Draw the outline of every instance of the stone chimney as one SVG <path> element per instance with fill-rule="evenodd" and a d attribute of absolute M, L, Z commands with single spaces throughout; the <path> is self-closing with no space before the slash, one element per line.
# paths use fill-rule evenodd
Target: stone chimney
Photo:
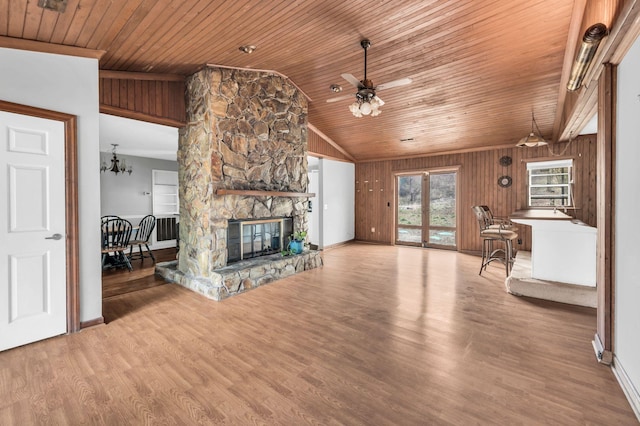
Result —
<path fill-rule="evenodd" d="M 306 193 L 308 184 L 307 167 L 307 99 L 287 78 L 268 72 L 206 67 L 187 80 L 187 124 L 180 132 L 178 155 L 180 192 L 180 248 L 177 268 L 180 275 L 201 283 L 223 284 L 217 271 L 227 265 L 227 224 L 229 220 L 292 217 L 294 231 L 307 230 L 307 198 L 282 196 L 273 193 Z M 221 195 L 224 190 L 241 190 L 239 193 Z M 251 190 L 253 195 L 244 195 L 242 190 Z"/>

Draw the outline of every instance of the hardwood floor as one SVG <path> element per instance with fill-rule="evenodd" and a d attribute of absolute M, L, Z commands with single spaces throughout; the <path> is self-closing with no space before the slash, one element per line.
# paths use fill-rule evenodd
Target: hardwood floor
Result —
<path fill-rule="evenodd" d="M 231 424 L 466 425 L 530 425 L 637 424 L 637 420 L 609 368 L 597 364 L 590 344 L 596 325 L 595 310 L 511 296 L 504 291 L 504 270 L 497 264 L 478 276 L 479 258 L 454 252 L 352 243 L 324 252 L 324 268 L 303 272 L 218 303 L 173 284 L 162 285 L 105 299 L 103 313 L 108 324 L 0 353 L 0 425 L 61 424 Z"/>
<path fill-rule="evenodd" d="M 106 269 L 102 271 L 103 299 L 160 285 L 167 283 L 159 277 L 155 276 L 155 264 L 151 258 L 143 258 L 130 261 L 134 270 L 129 271 L 125 268 L 115 269 Z M 176 259 L 176 251 L 174 247 L 168 249 L 156 250 L 153 252 L 157 262 L 164 262 Z"/>

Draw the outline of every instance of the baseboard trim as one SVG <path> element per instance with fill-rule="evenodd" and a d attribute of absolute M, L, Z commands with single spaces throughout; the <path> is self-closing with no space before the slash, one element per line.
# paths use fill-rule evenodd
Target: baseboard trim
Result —
<path fill-rule="evenodd" d="M 633 410 L 638 420 L 640 421 L 640 394 L 627 374 L 619 359 L 614 354 L 611 368 Z"/>
<path fill-rule="evenodd" d="M 350 239 L 352 240 L 348 240 L 341 242 L 337 243 L 326 246 L 325 246 L 320 250 L 324 251 L 332 249 L 346 245 L 351 243 L 355 241 L 356 240 Z"/>
<path fill-rule="evenodd" d="M 80 330 L 84 329 L 99 325 L 104 324 L 104 318 L 105 317 L 101 316 L 99 317 L 91 320 L 85 321 L 81 321 L 80 324 Z"/>
<path fill-rule="evenodd" d="M 362 239 L 352 239 L 354 240 L 350 240 L 350 242 L 362 243 L 367 244 L 378 245 L 393 246 L 394 244 L 389 242 L 383 241 L 368 240 Z"/>

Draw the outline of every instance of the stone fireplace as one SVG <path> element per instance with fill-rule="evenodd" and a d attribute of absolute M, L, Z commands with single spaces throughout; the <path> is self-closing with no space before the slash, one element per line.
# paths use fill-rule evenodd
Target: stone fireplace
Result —
<path fill-rule="evenodd" d="M 290 227 L 282 232 L 306 231 L 308 227 L 307 210 L 309 195 L 307 191 L 307 98 L 287 79 L 274 73 L 210 67 L 206 67 L 187 79 L 187 125 L 180 130 L 178 156 L 180 195 L 180 247 L 177 263 L 161 265 L 156 270 L 167 279 L 218 300 L 294 273 L 321 266 L 322 262 L 318 252 L 307 251 L 300 255 L 284 257 L 278 253 L 254 259 L 243 259 L 229 265 L 229 226 L 240 221 L 265 221 L 289 218 Z M 288 242 L 287 234 L 278 236 Z"/>

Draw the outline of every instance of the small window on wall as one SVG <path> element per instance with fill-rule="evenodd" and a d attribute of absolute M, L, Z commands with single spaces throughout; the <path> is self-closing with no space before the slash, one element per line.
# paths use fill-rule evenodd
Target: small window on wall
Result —
<path fill-rule="evenodd" d="M 572 183 L 572 179 L 573 159 L 564 159 L 562 160 L 531 162 L 527 163 L 528 181 L 528 203 L 529 207 L 544 207 L 573 206 Z"/>

